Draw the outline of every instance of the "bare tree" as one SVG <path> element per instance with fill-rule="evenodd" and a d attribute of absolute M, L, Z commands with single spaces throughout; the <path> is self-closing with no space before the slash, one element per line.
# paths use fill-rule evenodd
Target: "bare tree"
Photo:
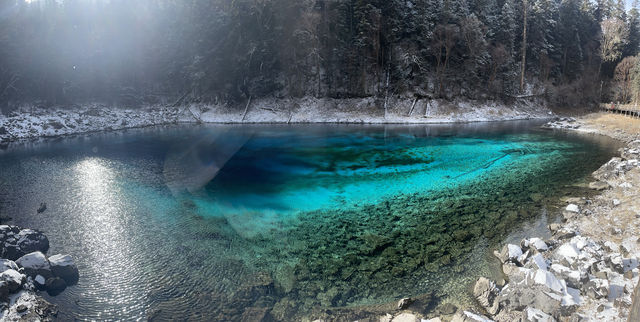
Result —
<path fill-rule="evenodd" d="M 458 38 L 459 29 L 457 25 L 451 24 L 444 25 L 440 24 L 436 28 L 434 35 L 434 47 L 437 64 L 437 77 L 439 82 L 438 91 L 438 96 L 442 93 L 444 77 L 452 50 L 456 43 Z M 441 59 L 444 50 L 444 60 Z"/>
<path fill-rule="evenodd" d="M 504 64 L 508 59 L 509 55 L 504 45 L 502 44 L 498 44 L 491 47 L 491 72 L 489 80 L 489 85 L 495 80 L 498 71 L 500 67 L 504 65 Z"/>
<path fill-rule="evenodd" d="M 637 58 L 633 56 L 626 57 L 616 66 L 614 74 L 615 90 L 617 99 L 622 102 L 626 103 L 630 101 L 632 92 L 632 86 L 633 70 L 637 62 Z"/>

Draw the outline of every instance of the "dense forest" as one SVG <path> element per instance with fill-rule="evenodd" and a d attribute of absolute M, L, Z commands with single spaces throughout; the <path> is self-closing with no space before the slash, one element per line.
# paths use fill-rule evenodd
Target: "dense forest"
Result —
<path fill-rule="evenodd" d="M 638 99 L 640 86 L 640 60 L 637 56 L 640 43 L 640 15 L 637 2 L 627 11 L 623 0 L 410 0 L 136 0 L 0 0 L 0 106 L 5 108 L 27 102 L 46 106 L 95 102 L 132 106 L 164 102 L 179 103 L 199 103 L 242 102 L 254 97 L 297 97 L 308 96 L 338 98 L 395 95 L 438 98 L 499 99 L 527 95 L 539 95 L 555 106 L 589 106 L 601 101 L 629 102 Z"/>

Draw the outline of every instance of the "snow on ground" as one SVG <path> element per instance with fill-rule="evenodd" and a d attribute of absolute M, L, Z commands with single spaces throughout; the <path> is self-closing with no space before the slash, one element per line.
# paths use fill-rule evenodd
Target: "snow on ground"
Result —
<path fill-rule="evenodd" d="M 470 101 L 449 102 L 442 100 L 389 98 L 386 113 L 384 100 L 372 98 L 344 99 L 322 99 L 307 97 L 304 98 L 288 99 L 265 98 L 252 101 L 246 109 L 246 103 L 232 108 L 226 105 L 192 105 L 175 108 L 162 106 L 155 106 L 132 109 L 107 107 L 95 104 L 81 107 L 42 109 L 25 107 L 6 115 L 0 115 L 0 143 L 27 138 L 65 135 L 97 131 L 122 129 L 183 122 L 228 123 L 398 123 L 440 123 L 493 121 L 540 118 L 546 118 L 552 115 L 549 110 L 531 102 L 517 102 L 511 105 L 488 101 L 483 103 Z"/>
<path fill-rule="evenodd" d="M 551 111 L 536 104 L 524 102 L 510 105 L 491 101 L 483 102 L 464 101 L 452 102 L 425 99 L 415 100 L 411 98 L 390 98 L 387 104 L 387 110 L 385 114 L 384 100 L 373 98 L 339 99 L 305 97 L 298 99 L 284 99 L 266 98 L 255 101 L 250 104 L 247 114 L 244 116 L 244 108 L 232 110 L 220 105 L 207 106 L 201 110 L 197 107 L 192 107 L 193 114 L 200 118 L 204 122 L 211 122 L 234 123 L 240 122 L 257 123 L 330 123 L 441 123 L 464 122 L 493 121 L 540 118 L 545 118 L 551 116 Z"/>

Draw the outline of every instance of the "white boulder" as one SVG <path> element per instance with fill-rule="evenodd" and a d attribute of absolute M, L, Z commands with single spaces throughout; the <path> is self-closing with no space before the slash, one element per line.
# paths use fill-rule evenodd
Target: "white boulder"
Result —
<path fill-rule="evenodd" d="M 580 211 L 579 206 L 575 204 L 570 204 L 566 207 L 566 211 L 572 212 L 575 213 L 579 213 Z"/>

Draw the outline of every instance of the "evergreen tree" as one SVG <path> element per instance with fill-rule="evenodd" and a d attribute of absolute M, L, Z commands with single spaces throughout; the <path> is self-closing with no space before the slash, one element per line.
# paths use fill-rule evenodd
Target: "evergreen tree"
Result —
<path fill-rule="evenodd" d="M 634 0 L 632 7 L 629 11 L 628 18 L 628 28 L 629 32 L 628 36 L 627 45 L 624 51 L 624 56 L 633 56 L 637 55 L 640 47 L 640 19 L 639 2 L 638 0 Z"/>

